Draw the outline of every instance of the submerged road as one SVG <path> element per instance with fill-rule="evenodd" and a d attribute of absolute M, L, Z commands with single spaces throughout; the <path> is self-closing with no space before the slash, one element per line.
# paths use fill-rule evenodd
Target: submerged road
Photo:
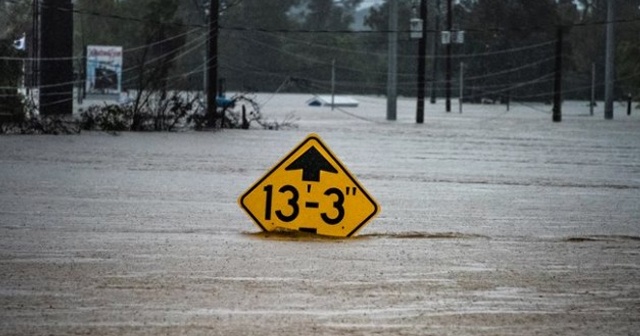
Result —
<path fill-rule="evenodd" d="M 515 106 L 507 114 L 501 106 L 468 106 L 463 114 L 428 111 L 425 125 L 413 125 L 413 101 L 400 101 L 398 122 L 384 121 L 383 98 L 360 97 L 361 107 L 344 111 L 304 107 L 305 96 L 275 96 L 264 109 L 270 117 L 280 120 L 293 111 L 299 128 L 285 131 L 229 130 L 212 133 L 123 133 L 117 136 L 94 132 L 73 136 L 0 136 L 0 335 L 372 335 L 638 335 L 640 321 L 640 117 L 620 114 L 612 122 L 585 115 L 582 108 L 567 106 L 564 122 L 553 124 L 545 106 Z M 311 131 L 319 134 L 380 205 L 383 211 L 353 239 L 326 239 L 303 233 L 264 234 L 238 206 L 237 198 Z"/>

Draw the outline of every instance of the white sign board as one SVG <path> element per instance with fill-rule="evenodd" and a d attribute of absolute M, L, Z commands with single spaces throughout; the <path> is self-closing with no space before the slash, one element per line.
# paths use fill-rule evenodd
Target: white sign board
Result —
<path fill-rule="evenodd" d="M 422 25 L 423 27 L 423 20 L 422 20 L 418 18 L 414 18 L 410 20 L 410 37 L 413 39 L 421 39 L 423 36 Z"/>
<path fill-rule="evenodd" d="M 441 34 L 441 43 L 444 45 L 449 44 L 451 41 L 451 33 L 448 31 L 442 31 Z"/>
<path fill-rule="evenodd" d="M 91 45 L 87 47 L 86 72 L 86 91 L 88 95 L 108 95 L 119 96 L 121 91 L 122 75 L 123 53 L 121 46 L 103 46 Z"/>
<path fill-rule="evenodd" d="M 444 45 L 452 43 L 457 44 L 463 44 L 464 42 L 465 31 L 442 31 L 441 34 L 441 43 Z"/>

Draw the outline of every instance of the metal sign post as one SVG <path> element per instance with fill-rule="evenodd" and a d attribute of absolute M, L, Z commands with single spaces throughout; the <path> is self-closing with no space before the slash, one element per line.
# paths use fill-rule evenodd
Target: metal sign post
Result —
<path fill-rule="evenodd" d="M 446 64 L 446 112 L 451 112 L 451 71 L 451 50 L 452 44 L 460 44 L 464 43 L 464 39 L 465 31 L 460 31 L 449 30 L 441 32 L 441 43 L 446 46 L 447 53 Z"/>
<path fill-rule="evenodd" d="M 460 77 L 459 82 L 460 80 L 459 87 L 459 113 L 461 114 L 463 110 L 463 99 L 464 79 L 464 62 L 460 62 Z"/>

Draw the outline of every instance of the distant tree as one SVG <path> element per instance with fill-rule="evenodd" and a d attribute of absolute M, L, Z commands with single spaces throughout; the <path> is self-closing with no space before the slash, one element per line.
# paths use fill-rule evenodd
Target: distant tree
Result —
<path fill-rule="evenodd" d="M 346 30 L 354 21 L 353 15 L 356 9 L 363 0 L 343 0 L 339 1 L 329 0 L 308 0 L 302 2 L 306 7 L 303 26 L 304 28 L 314 30 Z"/>
<path fill-rule="evenodd" d="M 414 7 L 415 2 L 411 0 L 398 0 L 398 29 L 401 33 L 398 36 L 398 93 L 402 95 L 410 95 L 415 94 L 415 83 L 417 76 L 417 41 L 409 39 L 409 34 L 410 18 L 414 16 Z M 388 36 L 387 34 L 376 34 L 369 37 L 368 47 L 376 47 L 377 61 L 379 64 L 377 72 L 378 93 L 386 93 Z M 390 10 L 389 1 L 385 1 L 381 6 L 372 7 L 365 19 L 365 25 L 376 31 L 389 31 L 389 26 Z"/>
<path fill-rule="evenodd" d="M 348 33 L 331 33 L 327 31 L 347 31 L 353 22 L 354 13 L 361 0 L 328 1 L 324 0 L 281 0 L 270 2 L 267 7 L 261 0 L 243 0 L 224 13 L 221 19 L 222 28 L 220 43 L 220 67 L 230 89 L 255 91 L 298 90 L 321 92 L 327 92 L 330 86 L 331 68 L 332 59 L 336 59 L 342 90 L 349 90 L 350 82 L 358 83 L 357 87 L 361 89 L 360 76 L 370 76 L 368 69 L 362 69 L 363 62 L 357 60 L 361 40 L 358 36 Z M 282 87 L 286 83 L 290 83 L 289 87 Z"/>
<path fill-rule="evenodd" d="M 617 24 L 616 37 L 616 43 L 617 47 L 616 52 L 617 76 L 619 83 L 619 94 L 623 95 L 632 94 L 636 99 L 640 99 L 640 0 L 622 0 L 617 5 L 618 7 L 616 11 L 618 20 L 630 21 Z"/>
<path fill-rule="evenodd" d="M 22 96 L 18 91 L 23 74 L 22 67 L 24 62 L 19 58 L 27 56 L 25 52 L 14 47 L 14 41 L 20 38 L 31 29 L 31 6 L 23 2 L 4 2 L 0 4 L 0 120 L 0 133 L 4 133 L 4 124 L 8 122 L 11 123 L 22 122 L 25 117 L 25 109 Z"/>
<path fill-rule="evenodd" d="M 0 5 L 0 39 L 16 39 L 24 33 L 31 31 L 32 13 L 32 4 L 28 1 L 3 1 Z"/>
<path fill-rule="evenodd" d="M 19 82 L 22 75 L 22 63 L 17 61 L 0 58 L 0 133 L 3 133 L 3 124 L 6 122 L 20 122 L 24 120 L 25 114 L 22 98 L 18 91 Z M 0 39 L 0 56 L 13 57 L 18 57 L 23 56 L 24 52 L 17 51 L 13 45 L 13 39 Z"/>
<path fill-rule="evenodd" d="M 636 100 L 640 98 L 640 61 L 640 44 L 626 41 L 620 44 L 618 50 L 619 58 L 618 77 L 622 78 L 621 83 L 624 89 L 625 93 L 632 94 Z"/>
<path fill-rule="evenodd" d="M 76 0 L 74 7 L 76 11 L 74 15 L 74 39 L 75 53 L 81 55 L 86 45 L 122 45 L 124 30 L 121 28 L 128 28 L 126 20 L 114 19 L 113 16 L 123 14 L 121 3 L 113 0 Z M 131 13 L 127 13 L 131 17 Z"/>
<path fill-rule="evenodd" d="M 581 25 L 571 29 L 570 41 L 573 49 L 572 60 L 575 72 L 582 75 L 584 86 L 589 86 L 592 64 L 596 64 L 596 77 L 597 83 L 602 84 L 604 80 L 605 56 L 605 38 L 608 0 L 579 0 L 576 9 L 579 13 L 578 18 L 573 22 Z M 637 49 L 640 44 L 640 0 L 616 0 L 616 20 L 629 21 L 631 22 L 617 22 L 615 34 L 617 74 L 616 95 L 624 94 L 637 91 L 638 83 L 637 78 L 638 72 L 636 66 L 638 62 Z M 602 100 L 603 90 L 596 90 L 597 98 Z"/>
<path fill-rule="evenodd" d="M 182 21 L 177 15 L 179 0 L 145 0 L 146 4 L 143 14 L 143 23 L 139 33 L 138 38 L 145 41 L 143 48 L 130 52 L 125 61 L 128 59 L 130 72 L 129 78 L 130 82 L 129 86 L 138 92 L 133 103 L 133 111 L 134 115 L 132 130 L 143 129 L 144 113 L 151 113 L 155 119 L 155 130 L 162 130 L 164 124 L 165 110 L 167 99 L 168 82 L 172 82 L 172 89 L 180 88 L 180 82 L 187 80 L 179 73 L 170 72 L 175 67 L 178 56 L 186 40 L 185 27 Z"/>
<path fill-rule="evenodd" d="M 350 31 L 350 27 L 354 21 L 355 10 L 361 2 L 360 0 L 333 1 L 329 0 L 309 0 L 301 2 L 302 10 L 298 18 L 299 29 L 309 32 L 292 35 L 287 48 L 294 57 L 290 57 L 297 67 L 296 76 L 301 77 L 305 80 L 305 86 L 297 88 L 314 93 L 326 93 L 331 91 L 331 84 L 332 64 L 335 59 L 337 78 L 337 92 L 356 92 L 366 88 L 366 77 L 370 75 L 370 67 L 362 62 L 362 56 L 366 54 L 361 43 L 363 39 Z"/>
<path fill-rule="evenodd" d="M 364 23 L 375 32 L 358 34 L 349 31 L 356 10 L 362 7 L 363 0 L 225 0 L 221 3 L 219 44 L 219 76 L 226 79 L 226 88 L 237 91 L 264 91 L 287 90 L 325 92 L 330 89 L 331 63 L 335 58 L 339 92 L 385 93 L 388 39 L 386 32 L 389 22 L 389 0 L 371 8 Z M 597 65 L 598 82 L 602 82 L 604 63 L 604 37 L 607 0 L 454 0 L 454 28 L 466 29 L 465 44 L 453 46 L 455 79 L 459 61 L 466 63 L 467 88 L 478 88 L 477 92 L 466 92 L 478 96 L 486 92 L 506 93 L 507 87 L 518 86 L 510 93 L 514 96 L 542 98 L 551 91 L 551 82 L 542 80 L 536 85 L 516 86 L 552 73 L 555 33 L 558 24 L 567 27 L 564 52 L 566 79 L 571 87 L 588 86 L 593 62 Z M 159 92 L 176 88 L 197 89 L 202 88 L 208 33 L 205 0 L 76 0 L 74 16 L 74 52 L 79 70 L 84 67 L 79 57 L 88 44 L 119 45 L 124 47 L 124 86 L 130 89 L 148 87 Z M 640 0 L 617 0 L 617 19 L 628 21 L 616 24 L 617 77 L 627 91 L 637 85 L 635 74 L 640 25 Z M 409 19 L 417 14 L 414 9 L 421 1 L 397 0 L 399 4 L 398 90 L 400 94 L 414 95 L 417 66 L 417 41 L 409 39 Z M 15 39 L 31 29 L 32 1 L 0 1 L 0 38 Z M 435 1 L 427 1 L 431 29 L 436 15 Z M 444 29 L 446 0 L 441 0 L 440 30 Z M 540 43 L 538 48 L 517 50 Z M 297 84 L 285 88 L 288 79 Z M 429 39 L 440 37 L 436 33 L 430 33 Z M 583 96 L 588 93 L 586 89 L 577 93 Z M 443 55 L 442 45 L 438 55 Z"/>
<path fill-rule="evenodd" d="M 478 99 L 485 96 L 495 98 L 509 96 L 522 99 L 546 99 L 545 94 L 552 94 L 552 83 L 554 43 L 544 44 L 544 42 L 552 42 L 556 37 L 556 28 L 561 22 L 557 9 L 557 2 L 553 0 L 530 1 L 524 0 L 478 0 L 471 5 L 466 27 L 469 31 L 464 47 L 467 54 L 478 54 L 479 56 L 465 59 L 466 75 L 469 79 L 466 86 L 470 91 L 465 95 Z M 526 48 L 532 45 L 541 45 L 535 48 Z"/>
<path fill-rule="evenodd" d="M 227 8 L 220 18 L 221 29 L 218 47 L 220 72 L 221 77 L 226 79 L 227 86 L 230 90 L 249 91 L 274 91 L 281 85 L 291 68 L 286 62 L 286 56 L 283 51 L 286 43 L 285 36 L 274 31 L 295 29 L 293 21 L 289 14 L 289 10 L 296 4 L 298 0 L 272 0 L 266 6 L 264 0 L 244 0 L 236 2 Z"/>

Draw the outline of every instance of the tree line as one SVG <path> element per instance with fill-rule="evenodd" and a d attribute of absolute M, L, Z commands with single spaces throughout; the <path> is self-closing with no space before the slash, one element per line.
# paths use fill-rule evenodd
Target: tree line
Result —
<path fill-rule="evenodd" d="M 326 93 L 330 90 L 332 65 L 334 60 L 337 74 L 336 91 L 343 93 L 382 94 L 386 92 L 387 47 L 389 12 L 389 0 L 366 9 L 361 27 L 355 24 L 362 13 L 363 0 L 222 0 L 219 15 L 220 32 L 218 61 L 220 77 L 225 79 L 225 86 L 229 91 Z M 562 26 L 565 37 L 563 46 L 565 98 L 587 99 L 590 95 L 591 69 L 596 66 L 596 81 L 601 87 L 604 80 L 604 54 L 607 0 L 455 0 L 452 9 L 452 28 L 465 31 L 465 43 L 453 45 L 454 78 L 464 62 L 466 96 L 477 97 L 510 95 L 511 99 L 544 100 L 551 98 L 553 83 L 555 41 L 558 27 Z M 121 45 L 125 51 L 123 82 L 125 88 L 139 88 L 201 90 L 204 84 L 207 35 L 207 3 L 202 0 L 77 0 L 74 6 L 74 43 L 78 72 L 83 68 L 81 56 L 86 45 Z M 617 0 L 616 5 L 616 88 L 618 97 L 630 93 L 640 96 L 640 0 Z M 416 14 L 420 0 L 397 0 L 399 6 L 398 92 L 402 95 L 415 96 L 418 42 L 409 38 L 409 22 Z M 440 32 L 446 29 L 447 0 L 428 0 L 428 89 L 442 97 L 444 85 L 444 48 L 440 41 Z M 29 28 L 29 3 L 10 6 L 18 15 L 10 16 L 8 28 L 16 36 Z"/>

